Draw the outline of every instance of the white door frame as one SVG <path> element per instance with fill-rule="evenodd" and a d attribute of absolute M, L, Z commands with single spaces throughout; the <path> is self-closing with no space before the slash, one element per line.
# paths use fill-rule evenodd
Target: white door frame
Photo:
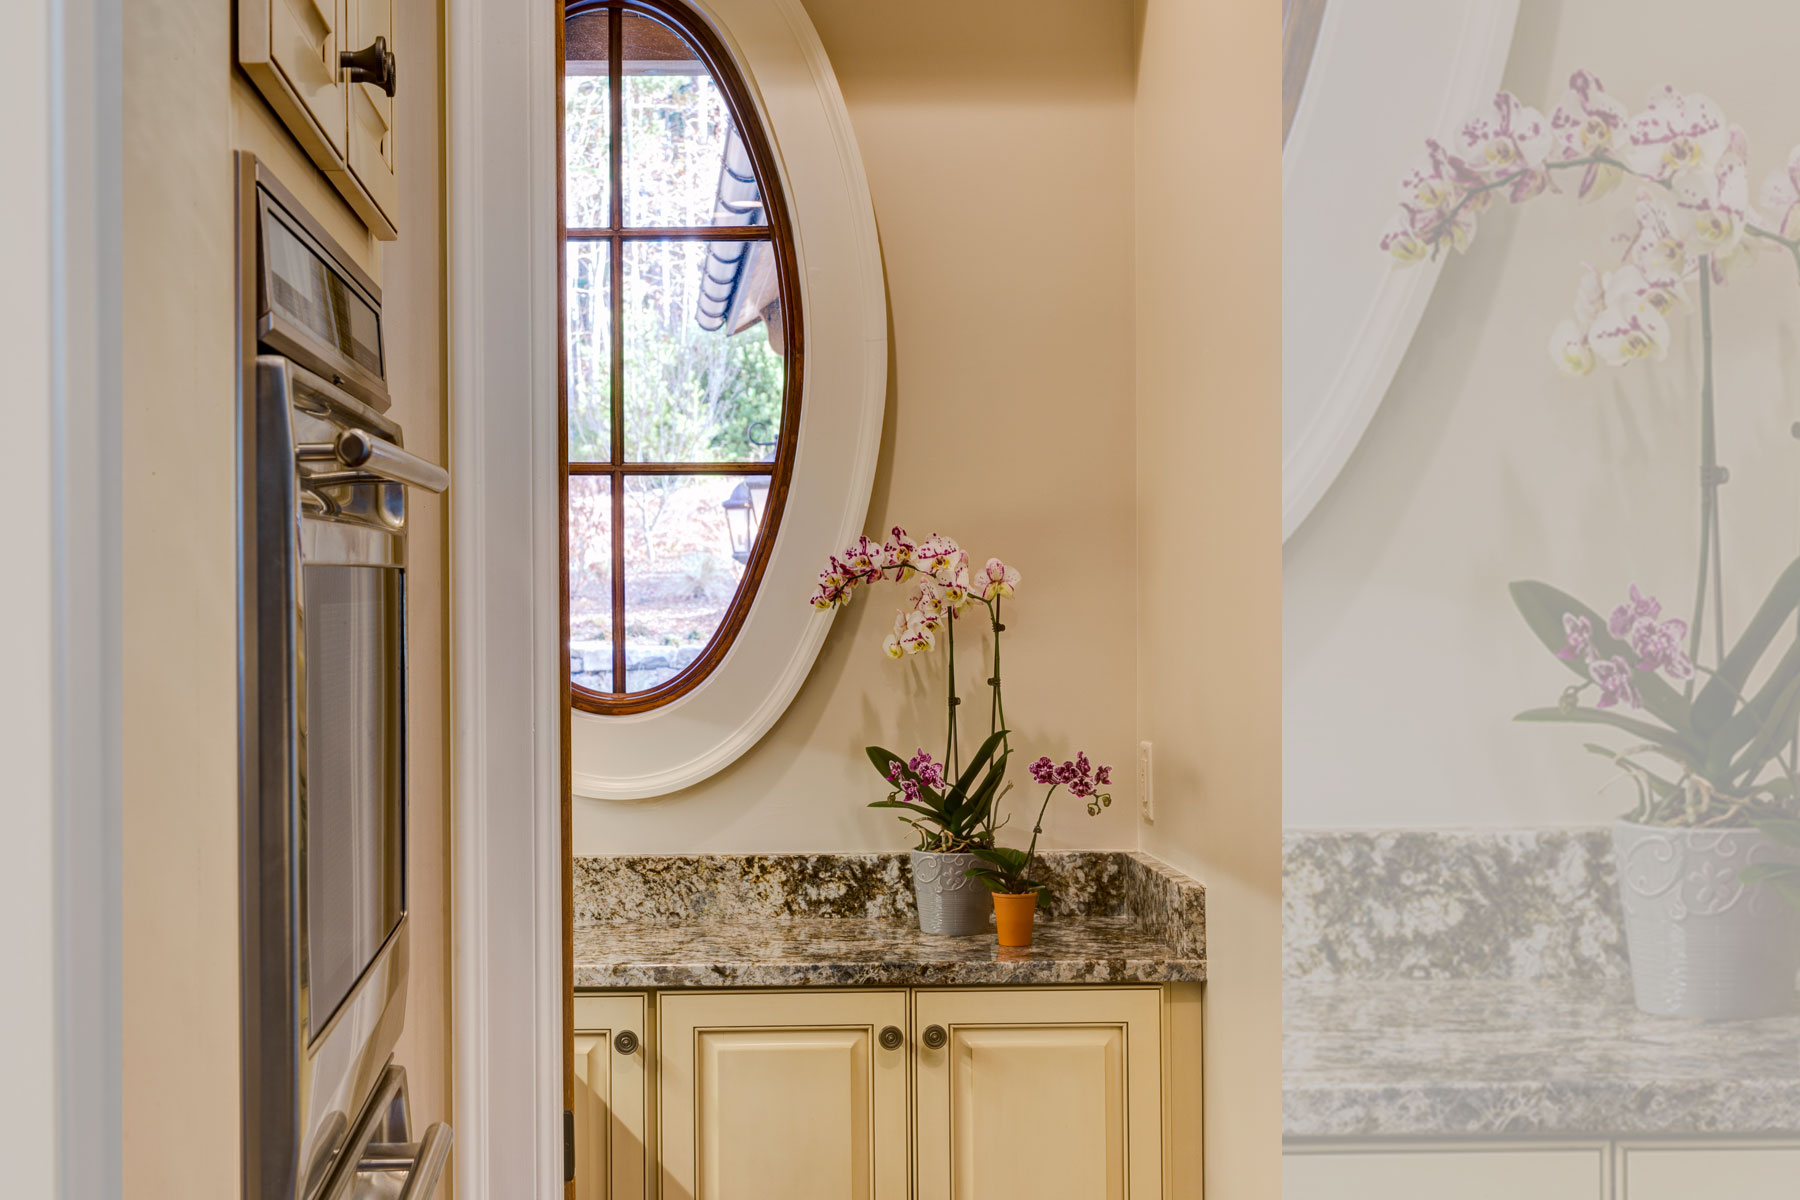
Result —
<path fill-rule="evenodd" d="M 560 556 L 556 261 L 556 163 L 553 139 L 528 137 L 526 130 L 554 128 L 556 6 L 496 0 L 448 0 L 446 17 L 453 733 L 453 1119 L 456 1130 L 455 1185 L 459 1200 L 548 1200 L 562 1192 L 563 980 L 561 962 L 561 743 Z"/>
<path fill-rule="evenodd" d="M 0 193 L 0 360 L 8 363 L 9 464 L 0 475 L 0 557 L 9 573 L 0 595 L 0 656 L 9 666 L 8 687 L 0 701 L 0 757 L 9 767 L 7 838 L 0 840 L 0 903 L 8 914 L 0 947 L 13 982 L 0 1009 L 9 1033 L 0 1052 L 0 1146 L 12 1191 L 62 1200 L 98 1200 L 121 1193 L 120 658 L 120 405 L 121 93 L 120 0 L 24 0 L 10 25 L 20 45 L 0 83 L 0 154 L 19 169 L 14 185 Z"/>

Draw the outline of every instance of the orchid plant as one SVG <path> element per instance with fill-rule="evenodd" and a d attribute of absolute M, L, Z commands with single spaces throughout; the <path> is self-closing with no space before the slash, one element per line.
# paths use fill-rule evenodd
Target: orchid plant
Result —
<path fill-rule="evenodd" d="M 1789 819 L 1800 802 L 1800 637 L 1784 636 L 1800 606 L 1800 559 L 1787 569 L 1728 651 L 1722 609 L 1719 490 L 1728 477 L 1716 457 L 1713 351 L 1714 288 L 1762 258 L 1789 262 L 1800 272 L 1800 147 L 1764 183 L 1757 208 L 1750 199 L 1747 138 L 1709 98 L 1662 86 L 1637 113 L 1607 93 L 1592 72 L 1578 71 L 1549 117 L 1501 91 L 1489 112 L 1466 121 L 1448 146 L 1428 139 L 1425 158 L 1401 180 L 1399 210 L 1379 238 L 1381 247 L 1405 265 L 1469 249 L 1481 215 L 1499 194 L 1516 204 L 1572 186 L 1581 201 L 1594 201 L 1630 182 L 1630 202 L 1609 264 L 1581 268 L 1572 314 L 1552 331 L 1548 350 L 1557 370 L 1570 377 L 1665 357 L 1678 330 L 1697 310 L 1702 360 L 1700 396 L 1701 530 L 1693 622 L 1663 615 L 1662 604 L 1635 586 L 1607 618 L 1543 582 L 1514 582 L 1511 596 L 1534 634 L 1578 677 L 1555 706 L 1528 710 L 1518 719 L 1609 726 L 1632 739 L 1623 749 L 1589 743 L 1586 749 L 1615 761 L 1638 786 L 1633 820 L 1667 826 L 1759 826 L 1800 846 L 1800 825 Z M 1711 654 L 1702 638 L 1711 605 Z"/>
<path fill-rule="evenodd" d="M 933 650 L 941 639 L 945 646 L 947 730 L 943 758 L 937 759 L 921 747 L 910 758 L 875 745 L 866 748 L 869 759 L 890 787 L 887 797 L 869 806 L 892 809 L 919 834 L 918 849 L 941 852 L 965 851 L 994 845 L 996 805 L 1006 789 L 1005 773 L 1011 750 L 1001 687 L 1002 600 L 1015 596 L 1020 572 L 994 557 L 976 573 L 970 573 L 968 554 L 952 539 L 935 533 L 916 542 L 898 525 L 882 544 L 863 537 L 840 555 L 832 555 L 810 602 L 816 610 L 829 611 L 849 604 L 857 587 L 884 581 L 903 583 L 916 578 L 919 585 L 899 613 L 883 650 L 897 660 Z M 985 611 L 993 636 L 989 734 L 964 766 L 959 742 L 956 664 L 956 624 L 977 606 Z"/>
<path fill-rule="evenodd" d="M 996 893 L 1015 895 L 1045 891 L 1047 886 L 1035 877 L 1035 850 L 1049 802 L 1059 788 L 1066 788 L 1072 796 L 1086 800 L 1088 815 L 1096 816 L 1111 803 L 1111 793 L 1099 790 L 1111 784 L 1110 766 L 1093 767 L 1085 752 L 1079 752 L 1074 760 L 1056 766 L 1048 756 L 1038 758 L 1028 769 L 1033 781 L 1048 788 L 1035 823 L 1030 843 L 1024 851 L 1009 847 L 993 846 L 976 848 L 973 852 L 986 865 L 969 869 L 966 874 Z"/>

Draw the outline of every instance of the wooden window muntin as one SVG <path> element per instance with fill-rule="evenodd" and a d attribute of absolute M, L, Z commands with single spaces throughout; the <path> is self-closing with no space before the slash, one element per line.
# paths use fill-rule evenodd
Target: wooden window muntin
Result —
<path fill-rule="evenodd" d="M 558 173 L 559 454 L 563 465 L 560 481 L 562 536 L 562 631 L 571 705 L 587 713 L 620 715 L 647 711 L 671 702 L 699 685 L 723 659 L 743 624 L 766 567 L 787 497 L 797 439 L 804 356 L 804 333 L 792 229 L 767 138 L 733 62 L 707 23 L 675 0 L 565 0 L 563 24 L 558 26 L 556 122 Z M 626 462 L 624 444 L 624 247 L 628 241 L 719 240 L 771 243 L 776 265 L 783 326 L 784 366 L 781 424 L 773 459 L 765 462 Z M 674 676 L 645 691 L 601 693 L 576 685 L 567 670 L 570 594 L 569 476 L 601 476 L 610 479 L 612 679 L 616 690 L 626 684 L 624 532 L 626 477 L 682 474 L 769 478 L 767 504 L 743 574 L 723 617 L 700 656 Z M 623 18 L 626 11 L 654 19 L 676 31 L 692 45 L 720 91 L 750 156 L 764 206 L 765 224 L 744 226 L 626 227 L 623 215 Z M 609 463 L 569 461 L 569 357 L 566 279 L 568 248 L 574 242 L 598 242 L 609 246 L 611 330 Z M 608 226 L 571 229 L 565 223 L 566 162 L 564 86 L 567 76 L 562 30 L 572 18 L 605 12 L 608 19 Z"/>

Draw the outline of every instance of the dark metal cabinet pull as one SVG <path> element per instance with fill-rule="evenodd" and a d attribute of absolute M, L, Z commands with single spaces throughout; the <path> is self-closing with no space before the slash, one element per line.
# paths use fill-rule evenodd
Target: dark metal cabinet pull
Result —
<path fill-rule="evenodd" d="M 636 1052 L 640 1044 L 638 1036 L 634 1031 L 620 1031 L 615 1037 L 613 1044 L 616 1051 L 623 1055 L 630 1055 Z"/>
<path fill-rule="evenodd" d="M 340 70 L 347 72 L 349 81 L 355 83 L 369 83 L 381 88 L 389 97 L 394 96 L 397 85 L 397 61 L 394 54 L 389 51 L 384 37 L 378 35 L 369 46 L 359 51 L 342 51 L 339 56 Z"/>
<path fill-rule="evenodd" d="M 904 1036 L 902 1032 L 897 1026 L 890 1025 L 883 1028 L 879 1034 L 879 1043 L 884 1049 L 891 1050 L 899 1048 L 904 1043 Z"/>
<path fill-rule="evenodd" d="M 947 1032 L 942 1025 L 933 1024 L 927 1027 L 922 1033 L 922 1042 L 928 1049 L 941 1049 L 947 1044 L 948 1038 Z"/>

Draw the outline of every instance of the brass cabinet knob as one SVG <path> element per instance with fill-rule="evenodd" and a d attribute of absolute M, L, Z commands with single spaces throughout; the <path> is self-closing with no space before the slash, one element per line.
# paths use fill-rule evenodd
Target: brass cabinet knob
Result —
<path fill-rule="evenodd" d="M 922 1033 L 922 1042 L 926 1047 L 934 1050 L 943 1048 L 947 1044 L 948 1038 L 947 1031 L 940 1025 L 934 1024 L 927 1027 Z"/>
<path fill-rule="evenodd" d="M 619 1032 L 615 1037 L 613 1043 L 615 1049 L 619 1054 L 626 1055 L 634 1054 L 640 1045 L 638 1035 L 634 1032 L 628 1030 Z"/>
<path fill-rule="evenodd" d="M 904 1036 L 902 1032 L 897 1026 L 890 1025 L 883 1028 L 879 1034 L 879 1043 L 882 1048 L 889 1050 L 897 1049 L 904 1043 Z"/>

